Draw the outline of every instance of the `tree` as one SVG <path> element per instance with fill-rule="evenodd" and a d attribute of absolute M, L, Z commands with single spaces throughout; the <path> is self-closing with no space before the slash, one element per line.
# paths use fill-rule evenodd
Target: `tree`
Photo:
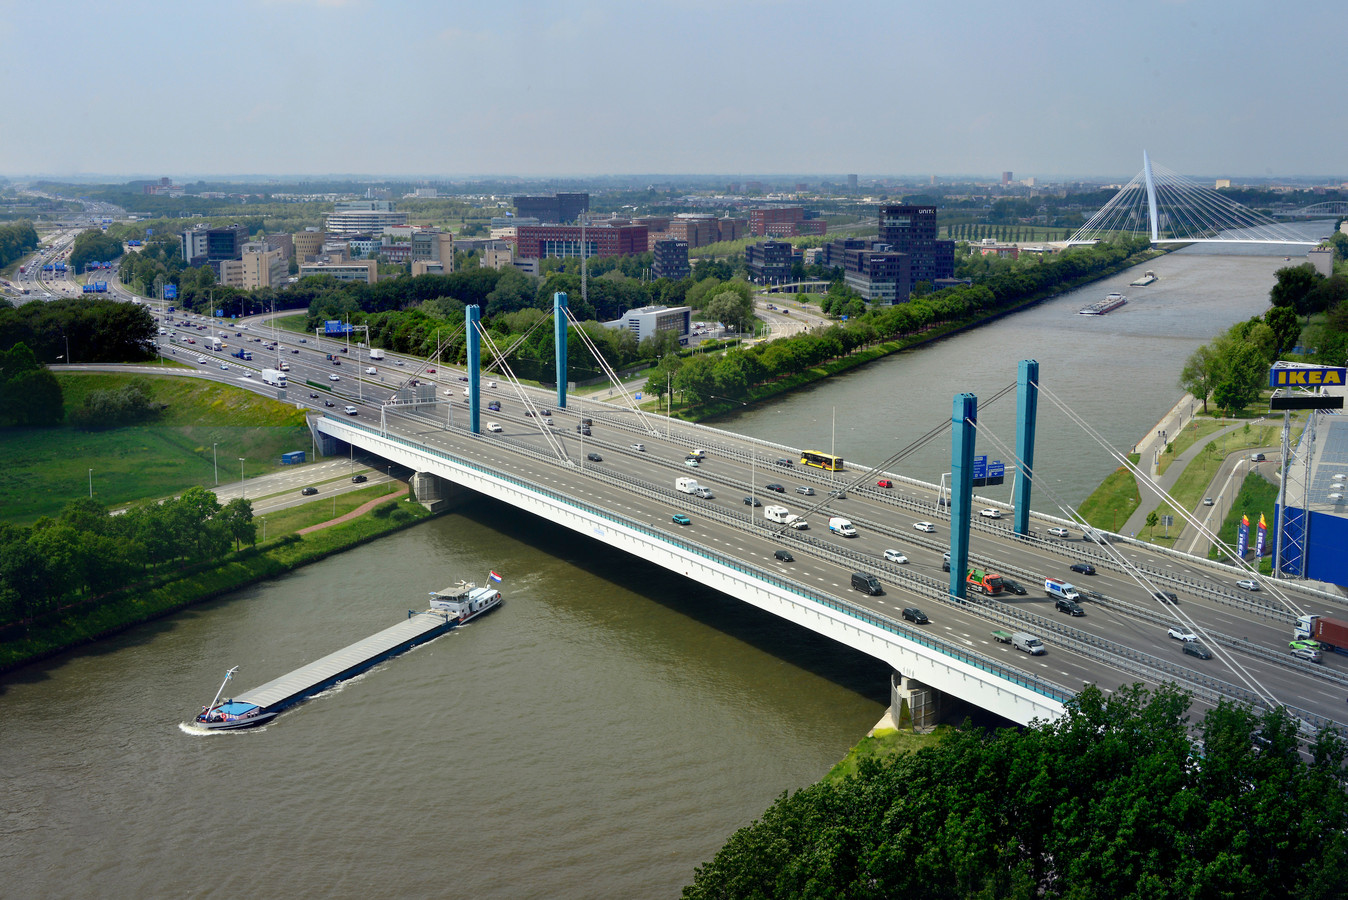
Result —
<path fill-rule="evenodd" d="M 33 351 L 24 343 L 19 343 L 6 350 L 0 350 L 0 426 L 44 426 L 58 424 L 64 416 L 63 395 L 59 384 L 52 373 L 39 363 Z"/>
<path fill-rule="evenodd" d="M 1213 398 L 1218 407 L 1229 412 L 1240 412 L 1258 399 L 1266 381 L 1268 360 L 1257 344 L 1245 342 L 1226 341 L 1219 344 L 1222 357 L 1220 378 L 1213 388 Z M 1267 329 L 1262 323 L 1259 328 Z"/>
<path fill-rule="evenodd" d="M 1190 356 L 1183 367 L 1179 380 L 1179 386 L 1201 400 L 1204 413 L 1208 412 L 1207 401 L 1215 385 L 1222 375 L 1221 358 L 1211 345 L 1204 345 L 1197 348 Z"/>
<path fill-rule="evenodd" d="M 1270 293 L 1270 301 L 1275 306 L 1293 308 L 1299 316 L 1306 314 L 1305 305 L 1306 298 L 1322 277 L 1309 262 L 1301 265 L 1279 269 L 1275 274 L 1276 282 Z"/>
<path fill-rule="evenodd" d="M 1294 311 L 1287 307 L 1273 306 L 1265 313 L 1264 321 L 1272 329 L 1275 340 L 1275 359 L 1280 357 L 1294 346 L 1301 332 L 1301 326 Z"/>
<path fill-rule="evenodd" d="M 242 543 L 256 544 L 257 530 L 251 502 L 245 498 L 235 498 L 225 505 L 216 517 L 223 524 L 228 535 L 234 539 L 236 552 L 240 548 Z"/>
<path fill-rule="evenodd" d="M 1154 529 L 1157 525 L 1159 521 L 1159 517 L 1157 512 L 1153 510 L 1146 515 L 1145 523 L 1148 528 Z"/>

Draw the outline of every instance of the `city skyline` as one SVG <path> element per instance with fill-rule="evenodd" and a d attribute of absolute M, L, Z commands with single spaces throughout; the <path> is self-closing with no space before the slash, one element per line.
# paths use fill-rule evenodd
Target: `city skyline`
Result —
<path fill-rule="evenodd" d="M 1119 11 L 1041 0 L 1014 7 L 975 0 L 950 11 L 866 1 L 827 7 L 793 0 L 752 0 L 733 5 L 687 0 L 632 5 L 600 0 L 549 3 L 524 0 L 452 9 L 424 0 L 384 6 L 365 0 L 253 0 L 217 7 L 189 7 L 170 16 L 143 0 L 108 7 L 79 0 L 47 7 L 0 0 L 13 36 L 0 69 L 19 91 L 9 139 L 0 143 L 0 175 L 98 177 L 325 174 L 395 178 L 632 176 L 642 174 L 757 176 L 858 172 L 862 177 L 1014 178 L 1127 180 L 1140 170 L 1142 149 L 1168 168 L 1197 177 L 1343 179 L 1348 121 L 1334 113 L 1337 40 L 1348 13 L 1324 0 L 1311 0 L 1279 18 L 1254 3 L 1144 0 Z"/>

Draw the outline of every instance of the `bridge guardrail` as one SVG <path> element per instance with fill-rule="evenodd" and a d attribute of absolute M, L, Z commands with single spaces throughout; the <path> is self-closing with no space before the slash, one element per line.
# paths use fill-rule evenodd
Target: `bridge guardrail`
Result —
<path fill-rule="evenodd" d="M 431 457 L 436 457 L 582 511 L 589 515 L 614 523 L 706 559 L 716 564 L 772 585 L 802 599 L 837 611 L 1035 692 L 1058 702 L 1067 702 L 1075 694 L 1059 686 L 966 649 L 904 626 L 894 620 L 762 569 L 744 564 L 709 548 L 583 502 L 473 461 L 462 459 L 448 453 L 396 435 L 384 434 L 361 423 L 329 417 L 325 413 L 326 418 L 404 446 Z"/>

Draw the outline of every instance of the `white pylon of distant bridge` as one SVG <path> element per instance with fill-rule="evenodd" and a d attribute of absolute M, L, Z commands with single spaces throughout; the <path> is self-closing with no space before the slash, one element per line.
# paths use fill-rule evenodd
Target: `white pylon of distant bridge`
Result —
<path fill-rule="evenodd" d="M 1142 170 L 1068 239 L 1069 244 L 1094 243 L 1121 235 L 1146 236 L 1155 244 L 1194 243 L 1232 243 L 1317 245 L 1317 241 L 1306 239 L 1304 233 L 1233 201 L 1213 189 L 1199 185 L 1181 175 L 1152 162 L 1144 149 Z"/>

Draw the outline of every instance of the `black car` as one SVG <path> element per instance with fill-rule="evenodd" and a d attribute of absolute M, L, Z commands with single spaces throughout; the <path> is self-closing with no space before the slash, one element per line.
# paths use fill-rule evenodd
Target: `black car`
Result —
<path fill-rule="evenodd" d="M 1208 660 L 1212 658 L 1212 654 L 1204 647 L 1196 642 L 1184 642 L 1182 645 L 1182 652 L 1204 660 Z"/>
<path fill-rule="evenodd" d="M 1179 598 L 1175 593 L 1168 591 L 1162 591 L 1158 590 L 1153 592 L 1153 597 L 1162 602 L 1179 603 Z"/>
<path fill-rule="evenodd" d="M 1085 616 L 1084 610 L 1074 601 L 1063 598 L 1055 599 L 1055 608 L 1072 616 Z"/>
<path fill-rule="evenodd" d="M 786 458 L 777 458 L 774 463 L 779 466 L 789 468 L 793 467 L 793 463 L 790 459 Z"/>
<path fill-rule="evenodd" d="M 902 609 L 902 617 L 906 620 L 919 624 L 929 624 L 929 618 L 920 609 L 913 607 Z"/>
<path fill-rule="evenodd" d="M 1018 582 L 1004 576 L 1003 575 L 1002 580 L 1004 588 L 1011 593 L 1020 596 L 1024 596 L 1027 592 L 1025 587 Z"/>
<path fill-rule="evenodd" d="M 602 457 L 600 454 L 591 452 L 586 455 L 587 460 L 594 462 L 602 462 Z"/>
<path fill-rule="evenodd" d="M 302 488 L 302 495 L 306 496 L 315 495 L 318 493 L 318 488 L 310 486 Z"/>
<path fill-rule="evenodd" d="M 1071 571 L 1086 575 L 1096 575 L 1096 570 L 1093 565 L 1086 563 L 1074 563 L 1069 567 Z"/>
<path fill-rule="evenodd" d="M 367 481 L 367 476 L 363 474 L 357 474 L 353 475 L 351 479 L 352 483 L 363 483 Z"/>
<path fill-rule="evenodd" d="M 794 562 L 794 557 L 788 550 L 782 549 L 777 549 L 774 554 L 775 559 L 785 562 Z"/>
<path fill-rule="evenodd" d="M 758 507 L 762 504 L 754 497 L 750 496 L 746 496 L 742 499 L 744 504 L 753 507 Z"/>
<path fill-rule="evenodd" d="M 773 483 L 765 485 L 765 489 L 779 493 L 785 493 L 785 489 L 784 485 Z"/>
<path fill-rule="evenodd" d="M 315 392 L 310 392 L 309 394 L 309 398 L 313 399 L 317 399 L 319 396 L 319 394 Z"/>
<path fill-rule="evenodd" d="M 324 403 L 325 407 L 334 407 L 335 403 L 331 400 L 325 398 Z"/>
<path fill-rule="evenodd" d="M 591 430 L 589 426 L 577 425 L 576 430 L 583 435 L 587 435 L 587 436 L 591 434 Z"/>

